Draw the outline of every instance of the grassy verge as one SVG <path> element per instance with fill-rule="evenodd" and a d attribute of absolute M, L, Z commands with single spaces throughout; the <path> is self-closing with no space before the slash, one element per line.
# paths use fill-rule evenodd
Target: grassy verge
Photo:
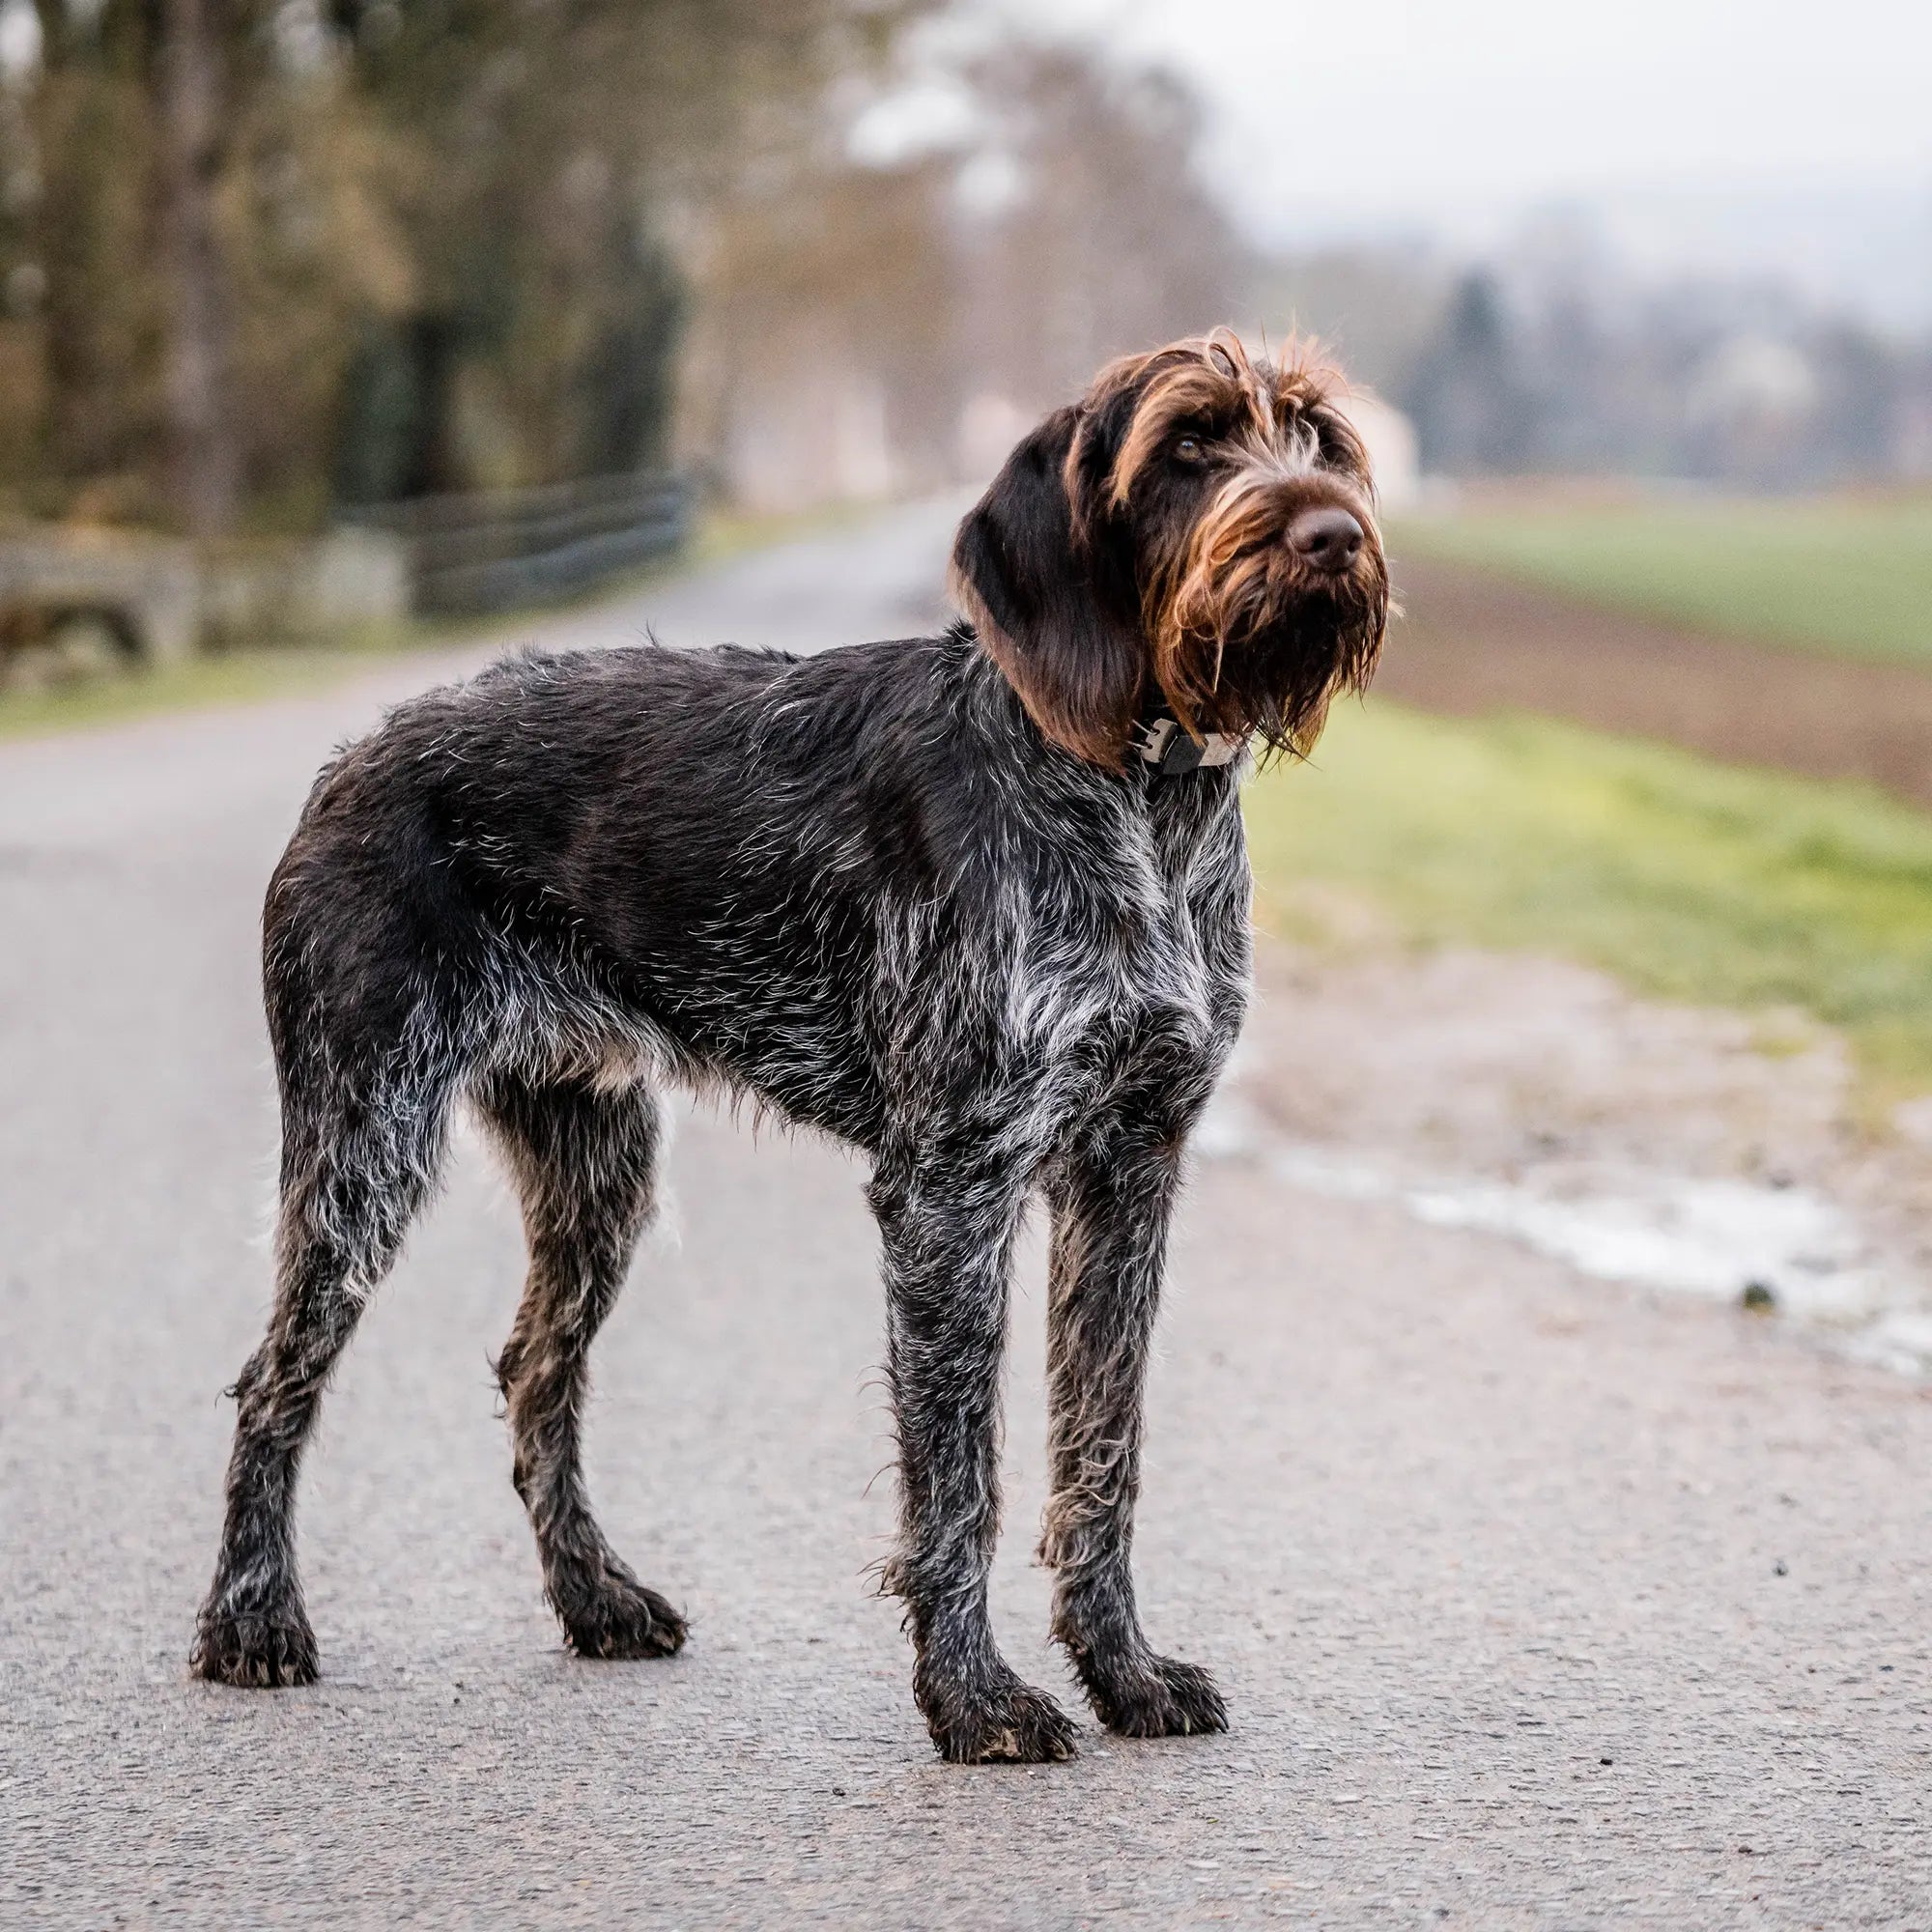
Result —
<path fill-rule="evenodd" d="M 425 626 L 403 622 L 367 629 L 329 646 L 296 646 L 239 651 L 92 679 L 43 691 L 10 692 L 0 696 L 0 740 L 117 723 L 156 712 L 242 702 L 324 689 L 354 676 L 384 657 L 435 645 L 439 635 Z"/>
<path fill-rule="evenodd" d="M 1247 800 L 1263 923 L 1296 929 L 1298 886 L 1312 879 L 1365 894 L 1410 937 L 1538 950 L 1592 961 L 1650 992 L 1688 1002 L 1745 1008 L 1798 1007 L 1845 1032 L 1879 1100 L 1932 1086 L 1932 818 L 1861 789 L 1714 764 L 1681 752 L 1540 720 L 1439 721 L 1381 702 L 1338 716 L 1310 767 L 1277 769 L 1255 780 Z"/>
<path fill-rule="evenodd" d="M 1395 532 L 1395 549 L 1476 566 L 1577 598 L 1649 617 L 1756 640 L 1885 660 L 1932 663 L 1932 494 L 1912 497 L 1756 501 L 1674 499 L 1642 503 L 1540 506 L 1524 501 L 1404 521 Z"/>
<path fill-rule="evenodd" d="M 250 701 L 321 690 L 355 676 L 382 658 L 497 638 L 508 644 L 529 636 L 550 616 L 633 595 L 682 571 L 713 565 L 775 544 L 845 526 L 877 512 L 878 505 L 857 504 L 808 512 L 758 516 L 714 513 L 703 516 L 683 554 L 622 575 L 573 600 L 463 620 L 412 621 L 369 627 L 328 645 L 290 646 L 223 653 L 159 668 L 100 678 L 40 692 L 0 692 L 0 740 L 119 722 L 156 712 Z"/>
<path fill-rule="evenodd" d="M 631 594 L 694 563 L 716 560 L 746 547 L 728 526 L 718 535 L 703 531 L 684 555 L 627 573 L 578 599 L 462 619 L 411 619 L 367 626 L 328 643 L 287 645 L 226 652 L 42 691 L 0 694 L 0 740 L 119 722 L 153 713 L 240 703 L 324 690 L 358 675 L 385 658 L 498 640 L 506 647 L 532 636 L 548 618 Z"/>

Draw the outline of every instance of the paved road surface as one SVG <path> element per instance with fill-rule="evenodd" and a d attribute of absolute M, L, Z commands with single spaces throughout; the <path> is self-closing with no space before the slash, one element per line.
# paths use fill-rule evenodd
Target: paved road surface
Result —
<path fill-rule="evenodd" d="M 695 1614 L 694 1643 L 671 1663 L 585 1665 L 565 1656 L 545 1608 L 486 1369 L 519 1293 L 520 1248 L 505 1194 L 473 1146 L 365 1325 L 330 1401 L 304 1493 L 305 1570 L 326 1677 L 306 1691 L 242 1694 L 189 1682 L 183 1662 L 216 1533 L 229 1380 L 260 1329 L 273 1118 L 252 943 L 261 886 L 315 765 L 334 739 L 440 668 L 416 663 L 332 695 L 0 750 L 0 1924 L 1190 1925 L 1923 1926 L 1932 1923 L 1927 1509 L 1932 1406 L 1914 1385 L 1837 1365 L 1740 1317 L 1623 1297 L 1494 1241 L 1275 1190 L 1237 1161 L 1205 1164 L 1184 1219 L 1157 1383 L 1141 1564 L 1157 1639 L 1218 1667 L 1236 1718 L 1229 1737 L 1128 1747 L 1087 1729 L 1080 1762 L 1047 1770 L 943 1768 L 917 1723 L 894 1610 L 866 1593 L 890 1518 L 872 1244 L 851 1161 L 696 1117 L 675 1149 L 676 1231 L 645 1257 L 600 1347 L 591 1463 L 612 1539 Z M 911 628 L 936 577 L 943 520 L 922 512 L 735 565 L 546 631 L 810 640 Z M 1017 1305 L 1009 1544 L 996 1593 L 1009 1656 L 1040 1682 L 1066 1682 L 1043 1643 L 1044 1579 L 1024 1561 L 1041 1492 L 1038 1247 Z"/>

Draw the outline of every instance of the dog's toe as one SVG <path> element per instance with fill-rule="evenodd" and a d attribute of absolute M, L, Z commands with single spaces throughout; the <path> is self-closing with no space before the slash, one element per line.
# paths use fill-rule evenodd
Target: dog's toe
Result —
<path fill-rule="evenodd" d="M 241 1688 L 261 1689 L 299 1686 L 314 1682 L 319 1674 L 315 1638 L 305 1619 L 299 1613 L 203 1612 L 188 1661 L 191 1672 L 204 1680 Z"/>
<path fill-rule="evenodd" d="M 1057 1702 L 1046 1693 L 1015 1680 L 983 1695 L 938 1699 L 926 1714 L 935 1748 L 949 1763 L 1060 1763 L 1077 1756 L 1074 1725 Z"/>
<path fill-rule="evenodd" d="M 1201 1666 L 1150 1654 L 1121 1672 L 1086 1671 L 1087 1687 L 1097 1719 L 1111 1731 L 1123 1737 L 1146 1738 L 1206 1734 L 1228 1730 L 1227 1707 L 1209 1673 Z"/>
<path fill-rule="evenodd" d="M 558 1605 L 569 1647 L 581 1657 L 606 1662 L 671 1657 L 683 1647 L 688 1634 L 688 1622 L 665 1598 L 636 1580 L 606 1576 L 595 1589 L 573 1595 L 568 1604 Z"/>

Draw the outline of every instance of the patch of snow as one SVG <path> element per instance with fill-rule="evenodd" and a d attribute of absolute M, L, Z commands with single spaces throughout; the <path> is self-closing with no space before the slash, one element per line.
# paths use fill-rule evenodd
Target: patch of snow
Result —
<path fill-rule="evenodd" d="M 1735 1303 L 1753 1283 L 1770 1289 L 1783 1314 L 1833 1329 L 1848 1353 L 1909 1373 L 1932 1373 L 1932 1311 L 1900 1303 L 1900 1287 L 1876 1266 L 1859 1222 L 1834 1201 L 1801 1187 L 1665 1174 L 1605 1165 L 1557 1164 L 1510 1179 L 1409 1171 L 1324 1148 L 1273 1139 L 1258 1112 L 1233 1095 L 1210 1108 L 1195 1145 L 1208 1157 L 1264 1159 L 1269 1172 L 1289 1185 L 1330 1198 L 1392 1203 L 1428 1225 L 1493 1234 L 1552 1257 L 1591 1278 Z"/>
<path fill-rule="evenodd" d="M 1601 1179 L 1602 1191 L 1555 1193 L 1529 1183 L 1511 1185 L 1484 1181 L 1410 1190 L 1406 1201 L 1417 1217 L 1435 1225 L 1471 1227 L 1514 1236 L 1591 1276 L 1724 1300 L 1736 1299 L 1751 1282 L 1769 1287 L 1784 1309 L 1810 1319 L 1836 1321 L 1867 1320 L 1882 1303 L 1883 1285 L 1862 1267 L 1863 1244 L 1855 1224 L 1832 1203 L 1800 1189 L 1771 1187 L 1734 1179 L 1633 1175 Z"/>

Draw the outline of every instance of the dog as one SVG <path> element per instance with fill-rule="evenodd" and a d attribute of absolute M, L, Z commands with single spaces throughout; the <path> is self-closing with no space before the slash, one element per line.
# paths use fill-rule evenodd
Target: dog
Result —
<path fill-rule="evenodd" d="M 950 583 L 964 618 L 940 636 L 851 646 L 810 658 L 736 647 L 528 653 L 403 705 L 323 771 L 267 892 L 264 985 L 282 1112 L 275 1304 L 266 1338 L 242 1371 L 221 1551 L 191 1651 L 196 1674 L 239 1687 L 304 1684 L 318 1671 L 294 1555 L 293 1492 L 323 1386 L 440 1173 L 453 1106 L 467 1100 L 508 1161 L 527 1233 L 528 1283 L 497 1369 L 549 1602 L 580 1656 L 634 1660 L 676 1653 L 686 1623 L 611 1550 L 587 1506 L 579 1448 L 588 1351 L 654 1210 L 665 1087 L 724 1093 L 863 1151 L 883 1248 L 900 1525 L 881 1584 L 903 1602 L 917 1705 L 946 1760 L 1046 1762 L 1075 1753 L 1068 1716 L 1002 1660 L 988 1618 L 987 1585 L 998 1524 L 999 1392 L 1013 1239 L 1032 1196 L 1049 1207 L 1050 1493 L 1039 1554 L 1056 1575 L 1052 1624 L 1102 1725 L 1131 1738 L 1222 1730 L 1225 1704 L 1205 1669 L 1156 1653 L 1141 1629 L 1129 1562 L 1149 1350 L 1184 1147 L 1242 1023 L 1251 977 L 1250 886 L 1237 786 L 1254 757 L 1306 753 L 1335 695 L 1367 685 L 1391 608 L 1369 462 L 1332 372 L 1302 358 L 1270 362 L 1221 330 L 1115 362 L 1021 442 L 956 531 Z"/>

